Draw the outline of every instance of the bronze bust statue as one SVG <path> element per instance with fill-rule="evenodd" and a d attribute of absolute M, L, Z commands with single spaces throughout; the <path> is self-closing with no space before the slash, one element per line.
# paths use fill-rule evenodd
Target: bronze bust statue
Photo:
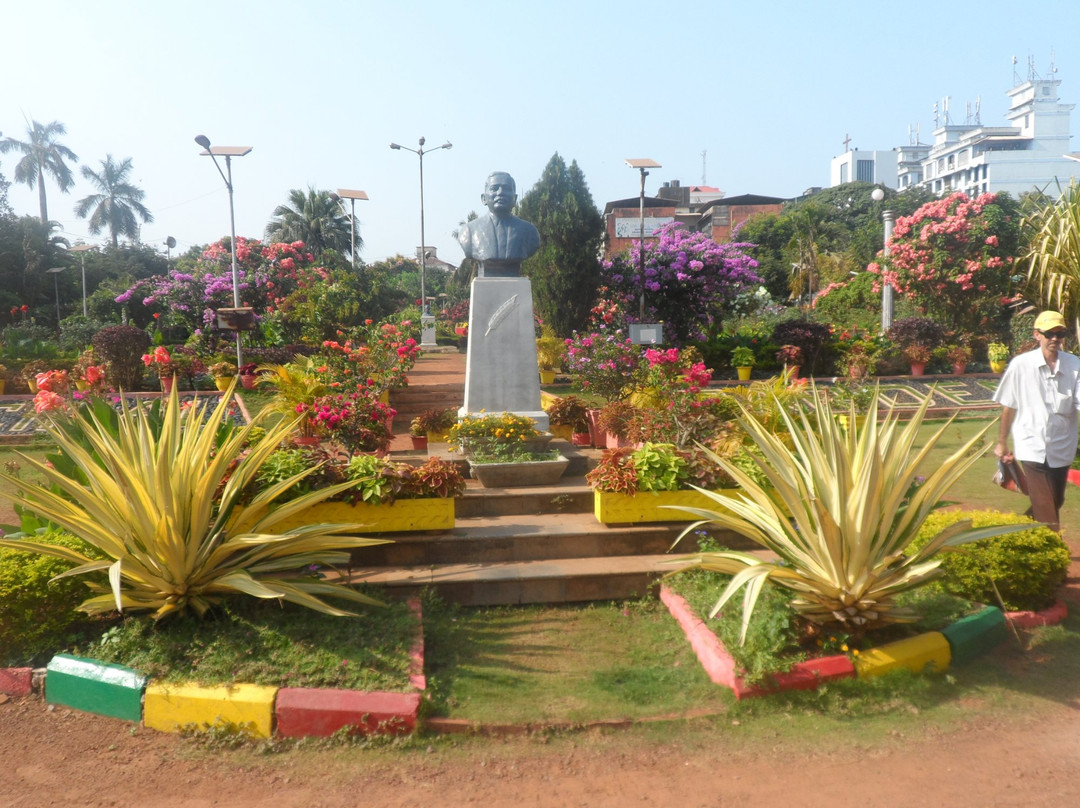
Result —
<path fill-rule="evenodd" d="M 489 174 L 481 200 L 490 212 L 468 223 L 458 233 L 458 239 L 467 258 L 474 259 L 478 264 L 478 277 L 511 277 L 520 275 L 520 264 L 539 249 L 540 241 L 538 231 L 532 224 L 514 216 L 511 212 L 517 200 L 515 182 L 507 172 L 496 172 Z"/>

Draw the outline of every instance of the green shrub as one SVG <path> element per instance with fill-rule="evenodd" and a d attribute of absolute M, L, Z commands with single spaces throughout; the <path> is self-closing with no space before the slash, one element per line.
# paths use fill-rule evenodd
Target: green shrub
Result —
<path fill-rule="evenodd" d="M 960 546 L 941 555 L 944 574 L 940 584 L 951 594 L 992 605 L 1001 605 L 994 591 L 995 586 L 1007 611 L 1045 608 L 1053 603 L 1057 589 L 1065 580 L 1070 561 L 1069 550 L 1058 534 L 1046 527 L 1035 527 L 1030 530 L 1013 533 Z M 970 519 L 975 527 L 1003 524 L 1034 523 L 1024 515 L 985 510 L 981 511 L 950 511 L 934 513 L 928 517 L 912 547 L 920 547 L 946 527 L 964 519 Z"/>
<path fill-rule="evenodd" d="M 122 390 L 129 391 L 138 389 L 145 367 L 141 357 L 150 348 L 151 340 L 146 332 L 133 326 L 123 325 L 115 325 L 103 329 L 95 334 L 91 341 L 96 356 L 106 363 L 109 383 Z"/>
<path fill-rule="evenodd" d="M 89 596 L 89 590 L 79 578 L 66 578 L 50 583 L 52 578 L 72 567 L 72 563 L 53 557 L 0 547 L 0 666 L 44 663 L 46 657 L 65 644 L 69 627 L 83 616 L 75 608 Z M 70 535 L 54 533 L 39 538 L 44 542 L 66 546 L 85 552 L 87 545 Z"/>

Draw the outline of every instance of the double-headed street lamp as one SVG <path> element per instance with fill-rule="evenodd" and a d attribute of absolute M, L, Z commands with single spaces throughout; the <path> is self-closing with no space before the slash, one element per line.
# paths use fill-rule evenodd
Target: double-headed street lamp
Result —
<path fill-rule="evenodd" d="M 424 324 L 424 318 L 432 318 L 426 295 L 426 255 L 424 205 L 423 162 L 425 138 L 420 136 L 417 149 L 402 146 L 396 143 L 391 143 L 390 148 L 396 150 L 406 150 L 418 155 L 419 159 L 421 247 L 420 253 L 421 265 L 421 291 L 422 325 Z M 434 328 L 422 328 L 422 344 L 434 345 Z M 448 141 L 440 146 L 426 150 L 433 151 L 452 148 L 452 144 Z M 429 336 L 429 340 L 424 338 Z"/>
<path fill-rule="evenodd" d="M 357 227 L 355 217 L 355 200 L 368 200 L 369 198 L 365 191 L 359 190 L 343 189 L 339 188 L 336 193 L 331 193 L 330 198 L 344 208 L 341 199 L 349 199 L 351 207 L 349 214 L 351 227 L 351 247 L 352 267 L 355 273 L 357 260 L 356 239 Z"/>
<path fill-rule="evenodd" d="M 253 147 L 247 146 L 234 147 L 230 146 L 218 146 L 212 147 L 209 138 L 204 135 L 199 135 L 193 140 L 205 150 L 201 154 L 210 156 L 225 183 L 228 192 L 230 213 L 231 262 L 234 308 L 240 308 L 239 280 L 238 273 L 235 225 L 233 185 L 231 175 L 231 157 L 241 157 L 249 154 Z M 236 344 L 237 366 L 242 366 L 241 336 L 240 331 L 236 330 Z M 222 171 L 221 167 L 217 160 L 217 156 L 225 156 L 226 171 Z"/>
<path fill-rule="evenodd" d="M 882 278 L 882 300 L 881 329 L 884 334 L 892 325 L 894 312 L 893 293 L 893 287 Z M 883 256 L 888 257 L 890 253 L 890 241 L 892 236 L 894 224 L 894 211 L 885 208 L 882 213 L 884 230 L 883 241 Z M 881 203 L 885 197 L 884 189 L 877 187 L 871 193 L 872 200 Z"/>

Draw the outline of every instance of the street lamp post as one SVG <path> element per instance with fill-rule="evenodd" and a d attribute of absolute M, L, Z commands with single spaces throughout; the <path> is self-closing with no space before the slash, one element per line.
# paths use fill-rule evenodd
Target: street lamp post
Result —
<path fill-rule="evenodd" d="M 420 136 L 417 149 L 402 146 L 396 143 L 391 143 L 390 148 L 396 150 L 406 150 L 418 155 L 419 159 L 421 247 L 420 251 L 421 267 L 421 300 L 422 346 L 433 346 L 435 342 L 434 318 L 431 314 L 426 294 L 426 253 L 424 203 L 423 162 L 425 138 Z M 452 144 L 448 141 L 440 146 L 427 150 L 428 152 L 452 148 Z"/>
<path fill-rule="evenodd" d="M 351 211 L 349 212 L 351 229 L 351 247 L 352 267 L 355 273 L 357 260 L 356 239 L 357 228 L 355 217 L 355 200 L 368 200 L 369 198 L 365 191 L 359 190 L 343 189 L 339 188 L 337 193 L 331 193 L 330 198 L 338 203 L 344 211 L 344 206 L 341 199 L 350 199 Z"/>
<path fill-rule="evenodd" d="M 48 273 L 53 275 L 54 279 L 54 288 L 56 308 L 57 329 L 59 330 L 61 317 L 60 305 L 58 287 L 58 275 L 65 271 L 66 267 L 53 267 L 46 270 Z"/>
<path fill-rule="evenodd" d="M 193 140 L 204 149 L 203 154 L 211 157 L 225 184 L 228 192 L 230 213 L 231 263 L 234 308 L 240 308 L 239 281 L 237 262 L 234 205 L 234 191 L 231 174 L 231 160 L 234 156 L 239 157 L 246 156 L 253 148 L 249 146 L 232 147 L 228 146 L 219 146 L 211 147 L 210 141 L 206 135 L 199 135 Z M 242 366 L 241 334 L 239 330 L 235 331 L 236 344 L 237 366 Z M 217 156 L 225 156 L 226 171 L 222 171 L 221 167 L 217 160 Z"/>
<path fill-rule="evenodd" d="M 71 247 L 69 252 L 76 252 L 80 253 L 81 265 L 82 301 L 83 316 L 88 318 L 87 294 L 85 264 L 85 253 L 90 250 L 94 249 L 94 245 L 78 244 Z"/>
<path fill-rule="evenodd" d="M 645 180 L 649 173 L 646 169 L 663 167 L 658 162 L 647 158 L 629 159 L 625 161 L 627 165 L 640 171 L 639 237 L 640 241 L 639 254 L 640 263 L 639 272 L 641 283 L 641 290 L 639 312 L 639 322 L 644 323 L 645 319 L 645 293 L 646 289 L 645 272 L 645 235 L 644 220 Z"/>
<path fill-rule="evenodd" d="M 882 300 L 881 329 L 884 334 L 892 325 L 894 312 L 893 287 L 882 278 Z M 890 253 L 890 241 L 892 236 L 895 219 L 893 210 L 884 209 L 882 213 L 884 231 L 883 240 L 883 256 L 888 257 Z M 883 202 L 885 195 L 884 190 L 880 187 L 874 189 L 871 193 L 872 199 L 876 202 Z"/>

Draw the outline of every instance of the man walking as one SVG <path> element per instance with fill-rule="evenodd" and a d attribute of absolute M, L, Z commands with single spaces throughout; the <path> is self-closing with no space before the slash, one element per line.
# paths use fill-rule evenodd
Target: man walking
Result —
<path fill-rule="evenodd" d="M 1069 469 L 1076 455 L 1078 440 L 1078 413 L 1080 409 L 1080 357 L 1060 350 L 1069 332 L 1063 316 L 1055 311 L 1043 311 L 1034 322 L 1034 337 L 1039 347 L 1011 359 L 993 399 L 1003 406 L 999 434 L 994 453 L 1003 462 L 1021 461 L 1026 478 L 1031 505 L 1027 514 L 1060 532 L 1060 509 L 1063 504 Z M 1011 433 L 1013 449 L 1009 452 L 1008 439 Z"/>

